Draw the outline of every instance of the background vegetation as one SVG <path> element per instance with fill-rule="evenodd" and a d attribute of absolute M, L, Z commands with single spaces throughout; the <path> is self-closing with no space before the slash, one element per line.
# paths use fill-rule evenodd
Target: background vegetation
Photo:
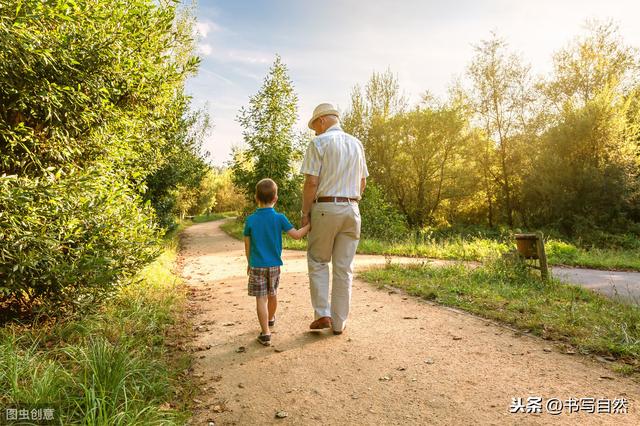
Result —
<path fill-rule="evenodd" d="M 294 131 L 294 125 L 297 119 L 297 96 L 285 65 L 278 55 L 275 60 L 266 77 L 261 88 L 249 101 L 249 106 L 240 110 L 238 120 L 242 127 L 246 148 L 235 150 L 231 166 L 233 182 L 245 196 L 246 208 L 243 212 L 243 217 L 255 208 L 255 187 L 260 180 L 267 177 L 273 179 L 278 185 L 279 198 L 278 207 L 292 218 L 299 217 L 302 177 L 297 170 L 297 166 L 302 157 L 303 135 L 297 135 Z"/>
<path fill-rule="evenodd" d="M 637 48 L 626 45 L 611 22 L 587 22 L 586 31 L 552 56 L 553 70 L 548 76 L 534 76 L 524 60 L 510 51 L 507 42 L 495 36 L 479 42 L 463 76 L 451 85 L 447 99 L 438 99 L 426 91 L 417 105 L 409 105 L 392 71 L 375 72 L 364 86 L 354 86 L 349 107 L 343 114 L 343 128 L 364 142 L 370 174 L 369 185 L 360 206 L 363 218 L 363 241 L 359 250 L 365 252 L 475 259 L 508 251 L 513 245 L 513 233 L 543 229 L 553 263 L 617 269 L 640 269 L 640 71 Z M 254 184 L 264 176 L 275 178 L 281 185 L 280 209 L 297 219 L 301 178 L 298 171 L 301 154 L 310 134 L 297 137 L 292 131 L 297 100 L 286 68 L 278 56 L 260 89 L 240 115 L 248 148 L 236 150 L 231 166 L 233 180 L 246 195 L 246 213 L 254 208 Z M 300 242 L 286 241 L 290 248 L 302 247 Z"/>
<path fill-rule="evenodd" d="M 463 78 L 453 84 L 448 99 L 439 100 L 427 93 L 418 105 L 410 107 L 403 96 L 398 82 L 390 70 L 374 74 L 364 87 L 356 86 L 352 92 L 351 105 L 344 118 L 345 129 L 359 137 L 365 145 L 371 176 L 386 199 L 394 205 L 414 231 L 430 234 L 449 228 L 476 227 L 517 229 L 544 229 L 553 236 L 567 238 L 581 247 L 612 247 L 637 250 L 640 216 L 638 208 L 640 199 L 640 119 L 638 106 L 640 90 L 638 50 L 624 44 L 612 23 L 591 22 L 586 32 L 553 56 L 553 72 L 548 76 L 534 76 L 523 59 L 509 51 L 507 43 L 495 36 L 478 44 Z"/>
<path fill-rule="evenodd" d="M 202 135 L 208 130 L 208 118 L 203 113 L 192 110 L 184 89 L 185 78 L 197 71 L 199 60 L 193 53 L 193 19 L 188 9 L 179 9 L 177 2 L 143 0 L 106 2 L 97 0 L 69 1 L 7 0 L 0 5 L 0 299 L 1 313 L 53 312 L 91 306 L 136 274 L 138 270 L 159 254 L 158 237 L 173 226 L 176 213 L 185 209 L 181 194 L 200 186 L 209 169 L 201 148 Z"/>

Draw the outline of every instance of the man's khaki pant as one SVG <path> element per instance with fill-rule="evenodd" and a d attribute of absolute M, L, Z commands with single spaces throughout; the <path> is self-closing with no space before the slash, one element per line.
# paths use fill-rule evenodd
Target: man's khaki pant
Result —
<path fill-rule="evenodd" d="M 353 261 L 360 238 L 361 222 L 359 208 L 357 203 L 337 202 L 314 203 L 311 212 L 311 229 L 308 239 L 308 250 L 307 255 L 311 297 L 315 319 L 322 317 L 331 317 L 334 330 L 342 330 L 349 313 L 351 296 Z M 332 262 L 332 283 L 331 299 L 329 303 L 329 262 Z"/>

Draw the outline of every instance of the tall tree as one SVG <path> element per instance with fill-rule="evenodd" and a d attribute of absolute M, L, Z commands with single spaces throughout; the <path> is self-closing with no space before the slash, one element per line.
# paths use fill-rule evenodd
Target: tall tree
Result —
<path fill-rule="evenodd" d="M 260 90 L 250 98 L 249 105 L 240 110 L 238 120 L 243 128 L 243 134 L 247 149 L 235 152 L 232 167 L 234 184 L 243 191 L 250 205 L 254 204 L 255 185 L 263 178 L 272 178 L 279 186 L 279 203 L 285 211 L 294 212 L 298 205 L 301 178 L 294 169 L 295 162 L 301 157 L 302 152 L 293 128 L 297 118 L 297 97 L 286 67 L 280 56 L 276 56 Z"/>
<path fill-rule="evenodd" d="M 366 144 L 371 128 L 375 122 L 384 122 L 400 112 L 404 111 L 407 105 L 407 100 L 401 92 L 398 79 L 388 68 L 385 72 L 374 72 L 363 89 L 358 85 L 354 86 L 351 95 L 351 104 L 349 110 L 343 115 L 343 124 L 346 131 L 357 137 Z"/>
<path fill-rule="evenodd" d="M 396 141 L 387 139 L 384 133 L 390 126 L 390 121 L 397 115 L 401 113 L 406 109 L 407 101 L 401 92 L 398 78 L 388 69 L 382 73 L 374 72 L 363 89 L 357 84 L 353 89 L 351 95 L 351 105 L 343 117 L 344 129 L 360 139 L 364 146 L 367 156 L 367 161 L 370 171 L 373 171 L 372 178 L 377 179 L 374 175 L 379 170 L 388 170 L 393 166 L 390 162 L 395 155 L 395 151 L 398 146 Z"/>
<path fill-rule="evenodd" d="M 118 282 L 124 282 L 157 253 L 155 216 L 140 195 L 155 192 L 149 183 L 156 172 L 179 164 L 181 179 L 198 177 L 203 164 L 196 139 L 190 136 L 189 99 L 184 93 L 185 79 L 196 71 L 199 60 L 194 55 L 193 16 L 176 2 L 143 0 L 51 0 L 3 0 L 0 4 L 0 242 L 0 303 L 30 309 L 40 302 L 53 301 L 68 305 L 94 301 L 115 289 Z"/>
<path fill-rule="evenodd" d="M 602 91 L 608 89 L 620 95 L 627 93 L 639 84 L 637 50 L 625 44 L 620 36 L 618 27 L 611 22 L 587 21 L 587 33 L 581 37 L 576 38 L 566 47 L 554 54 L 553 62 L 554 68 L 552 80 L 547 83 L 545 93 L 556 107 L 556 111 L 560 112 L 565 102 L 572 102 L 577 106 L 584 106 Z"/>
<path fill-rule="evenodd" d="M 371 178 L 382 188 L 389 199 L 395 203 L 411 225 L 417 228 L 437 222 L 438 212 L 443 202 L 448 199 L 456 192 L 458 177 L 462 176 L 461 157 L 468 140 L 466 119 L 460 110 L 450 105 L 442 105 L 435 102 L 427 102 L 410 111 L 400 112 L 384 120 L 380 117 L 373 120 L 366 140 L 367 153 L 369 158 Z"/>
<path fill-rule="evenodd" d="M 482 41 L 475 49 L 476 53 L 467 71 L 473 87 L 470 93 L 470 99 L 478 121 L 488 136 L 495 141 L 498 160 L 498 173 L 494 173 L 491 168 L 487 169 L 500 184 L 506 220 L 509 225 L 514 225 L 514 192 L 516 168 L 513 162 L 513 140 L 523 129 L 528 108 L 531 103 L 529 73 L 529 67 L 523 64 L 519 57 L 509 52 L 507 43 L 494 34 L 491 39 Z"/>

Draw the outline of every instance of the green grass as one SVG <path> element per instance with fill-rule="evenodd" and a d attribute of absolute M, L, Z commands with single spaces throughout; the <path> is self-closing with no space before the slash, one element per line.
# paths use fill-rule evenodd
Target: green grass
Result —
<path fill-rule="evenodd" d="M 75 319 L 7 325 L 0 330 L 0 406 L 53 407 L 56 424 L 119 425 L 183 425 L 189 416 L 188 405 L 189 381 L 179 373 L 191 365 L 190 355 L 169 353 L 164 343 L 169 329 L 179 318 L 186 297 L 179 278 L 172 273 L 177 251 L 177 233 L 183 225 L 167 237 L 163 254 L 139 273 L 133 281 L 119 290 L 116 296 L 90 314 Z"/>
<path fill-rule="evenodd" d="M 398 242 L 394 243 L 365 238 L 361 239 L 358 248 L 358 254 L 368 254 L 419 257 L 456 260 L 481 261 L 497 257 L 515 248 L 515 243 L 509 244 L 495 239 L 474 237 L 460 238 L 451 237 L 437 241 L 433 240 L 417 244 L 412 242 Z M 635 270 L 640 271 L 640 249 L 623 250 L 619 249 L 593 249 L 587 250 L 559 240 L 550 240 L 545 243 L 548 260 L 551 265 L 562 265 L 609 270 Z M 242 239 L 242 224 L 235 221 L 230 221 L 222 225 L 222 229 L 235 239 Z M 294 240 L 286 236 L 283 240 L 283 247 L 287 249 L 300 250 L 306 250 L 306 240 Z"/>
<path fill-rule="evenodd" d="M 640 249 L 630 249 L 626 250 L 611 248 L 592 248 L 588 250 L 578 247 L 572 244 L 557 240 L 553 240 L 545 246 L 551 264 L 586 267 L 588 268 L 610 270 L 631 270 L 640 271 Z"/>
<path fill-rule="evenodd" d="M 237 215 L 237 212 L 229 211 L 231 212 L 213 213 L 195 216 L 191 221 L 194 223 L 200 223 L 219 220 L 222 219 L 234 217 Z"/>
<path fill-rule="evenodd" d="M 234 220 L 224 222 L 221 226 L 221 229 L 229 235 L 234 238 L 238 240 L 243 240 L 243 224 L 239 222 Z"/>
<path fill-rule="evenodd" d="M 384 268 L 367 271 L 361 274 L 364 279 L 379 286 L 388 285 L 404 289 L 410 294 L 470 312 L 488 318 L 512 325 L 542 337 L 567 344 L 584 354 L 595 354 L 615 357 L 619 362 L 615 367 L 616 371 L 628 374 L 640 374 L 640 306 L 617 302 L 580 287 L 562 283 L 557 280 L 543 281 L 525 268 L 495 260 L 475 269 L 461 264 L 444 267 L 435 267 L 424 264 L 409 266 L 388 265 Z"/>

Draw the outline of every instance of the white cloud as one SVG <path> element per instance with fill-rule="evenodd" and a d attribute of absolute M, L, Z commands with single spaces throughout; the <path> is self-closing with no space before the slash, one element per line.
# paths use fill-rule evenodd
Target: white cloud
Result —
<path fill-rule="evenodd" d="M 222 27 L 214 22 L 209 20 L 204 21 L 196 22 L 193 32 L 194 32 L 194 38 L 198 40 L 197 53 L 198 53 L 204 56 L 210 56 L 214 50 L 210 41 L 207 40 L 210 33 L 214 32 L 218 32 L 222 31 Z"/>
<path fill-rule="evenodd" d="M 211 55 L 213 50 L 211 45 L 207 43 L 202 43 L 198 45 L 198 53 L 200 53 L 205 56 L 207 56 Z"/>
<path fill-rule="evenodd" d="M 204 23 L 198 22 L 197 24 L 196 22 L 195 30 L 196 34 L 204 38 L 206 38 L 210 30 L 210 26 L 208 23 Z"/>
<path fill-rule="evenodd" d="M 199 71 L 201 75 L 208 77 L 212 77 L 226 84 L 227 85 L 235 85 L 232 81 L 218 73 L 204 67 L 200 67 Z M 215 100 L 208 99 L 207 101 L 211 103 L 216 104 Z"/>
<path fill-rule="evenodd" d="M 212 21 L 203 21 L 195 23 L 195 35 L 201 38 L 206 39 L 211 32 L 218 32 L 223 29 L 219 25 Z"/>
<path fill-rule="evenodd" d="M 249 66 L 261 66 L 272 62 L 274 57 L 272 53 L 266 51 L 250 49 L 244 49 L 228 48 L 222 45 L 216 44 L 212 58 L 220 62 L 228 64 L 237 64 Z"/>
<path fill-rule="evenodd" d="M 250 64 L 263 64 L 268 63 L 272 61 L 272 55 L 266 54 L 260 51 L 242 50 L 226 50 L 226 57 L 229 61 Z"/>

